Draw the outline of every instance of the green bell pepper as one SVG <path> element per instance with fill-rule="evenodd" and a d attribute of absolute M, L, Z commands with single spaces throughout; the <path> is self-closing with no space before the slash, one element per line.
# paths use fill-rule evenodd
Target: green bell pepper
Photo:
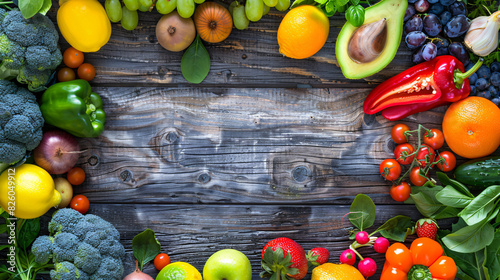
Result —
<path fill-rule="evenodd" d="M 78 137 L 97 137 L 104 131 L 105 113 L 103 109 L 103 102 L 99 95 L 93 92 L 90 85 L 87 81 L 79 79 L 71 81 L 57 83 L 49 87 L 42 95 L 40 108 L 46 123 L 47 123 L 62 129 Z"/>

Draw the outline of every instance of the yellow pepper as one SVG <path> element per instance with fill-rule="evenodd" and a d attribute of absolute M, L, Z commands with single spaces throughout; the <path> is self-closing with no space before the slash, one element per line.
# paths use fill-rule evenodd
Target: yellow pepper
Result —
<path fill-rule="evenodd" d="M 60 30 L 63 36 L 72 47 L 83 52 L 96 52 L 109 41 L 111 34 L 111 25 L 104 8 L 97 0 L 60 0 L 60 7 L 57 13 L 57 22 Z"/>

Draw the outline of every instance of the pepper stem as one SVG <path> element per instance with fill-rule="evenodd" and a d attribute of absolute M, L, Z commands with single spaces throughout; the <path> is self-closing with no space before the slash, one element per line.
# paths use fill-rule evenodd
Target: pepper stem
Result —
<path fill-rule="evenodd" d="M 472 68 L 467 71 L 468 72 L 462 73 L 459 69 L 455 69 L 454 74 L 454 82 L 457 89 L 461 89 L 464 81 L 467 78 L 477 71 L 483 63 L 483 58 L 480 58 Z"/>
<path fill-rule="evenodd" d="M 423 265 L 414 265 L 409 271 L 407 275 L 407 279 L 410 280 L 432 280 L 433 278 L 430 271 L 429 271 L 428 267 L 427 267 Z"/>

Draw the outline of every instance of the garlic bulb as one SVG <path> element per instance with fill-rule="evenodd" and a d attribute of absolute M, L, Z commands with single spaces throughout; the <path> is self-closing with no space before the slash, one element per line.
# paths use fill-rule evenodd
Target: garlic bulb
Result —
<path fill-rule="evenodd" d="M 471 23 L 470 27 L 465 37 L 464 42 L 467 47 L 475 54 L 482 57 L 489 55 L 492 52 L 497 49 L 498 45 L 498 32 L 500 28 L 500 11 L 498 11 L 489 16 L 483 16 L 475 18 Z"/>

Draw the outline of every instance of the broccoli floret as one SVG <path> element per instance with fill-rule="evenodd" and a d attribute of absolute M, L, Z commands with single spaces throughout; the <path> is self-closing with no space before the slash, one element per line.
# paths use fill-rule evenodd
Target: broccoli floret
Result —
<path fill-rule="evenodd" d="M 49 223 L 49 232 L 54 236 L 54 240 L 52 250 L 52 259 L 56 265 L 56 270 L 51 271 L 51 275 L 52 279 L 84 279 L 107 280 L 121 280 L 123 273 L 123 265 L 122 260 L 124 256 L 125 252 L 123 245 L 119 243 L 120 236 L 118 232 L 112 224 L 95 215 L 90 214 L 84 215 L 72 209 L 65 208 L 56 212 Z M 87 278 L 75 278 L 77 273 L 81 277 L 89 277 Z M 68 265 L 69 264 L 74 265 L 74 268 Z M 62 278 L 64 277 L 74 277 L 72 278 Z"/>
<path fill-rule="evenodd" d="M 114 258 L 108 257 L 104 257 L 99 267 L 95 273 L 91 275 L 90 276 L 90 280 L 104 280 L 102 279 L 111 280 L 121 280 L 121 278 L 123 274 L 123 263 L 120 261 Z"/>
<path fill-rule="evenodd" d="M 35 262 L 39 263 L 40 264 L 44 264 L 48 262 L 52 256 L 54 238 L 53 237 L 45 236 L 40 236 L 33 242 L 31 250 L 33 254 L 35 257 Z"/>
<path fill-rule="evenodd" d="M 74 263 L 76 267 L 89 274 L 93 274 L 97 270 L 100 265 L 101 261 L 101 255 L 98 249 L 95 248 L 89 244 L 85 243 L 81 243 L 77 251 L 74 259 Z"/>
<path fill-rule="evenodd" d="M 9 165 L 17 162 L 23 159 L 28 151 L 35 149 L 39 144 L 42 138 L 42 131 L 44 120 L 39 107 L 33 94 L 24 88 L 18 88 L 14 83 L 4 80 L 0 80 L 0 173 Z"/>
<path fill-rule="evenodd" d="M 5 13 L 1 13 L 0 20 L 0 58 L 2 61 L 0 69 L 0 78 L 6 78 L 10 79 L 17 77 L 18 82 L 28 84 L 29 90 L 36 91 L 43 91 L 52 73 L 62 61 L 62 55 L 57 46 L 59 35 L 50 19 L 43 15 L 37 14 L 29 19 L 25 19 L 19 10 L 14 10 Z"/>
<path fill-rule="evenodd" d="M 55 269 L 50 271 L 50 276 L 52 280 L 88 280 L 89 276 L 84 272 L 75 267 L 73 263 L 67 262 L 62 262 L 60 263 L 56 263 L 55 265 Z M 101 280 L 105 280 L 104 278 Z"/>
<path fill-rule="evenodd" d="M 70 233 L 63 232 L 56 235 L 54 239 L 53 254 L 53 258 L 55 262 L 69 261 L 73 263 L 76 252 L 78 248 L 79 242 L 78 238 L 74 235 Z"/>
<path fill-rule="evenodd" d="M 57 211 L 54 215 L 49 223 L 48 227 L 51 234 L 55 234 L 61 232 L 66 232 L 73 233 L 76 225 L 83 219 L 84 215 L 73 209 L 69 208 L 64 208 Z"/>

